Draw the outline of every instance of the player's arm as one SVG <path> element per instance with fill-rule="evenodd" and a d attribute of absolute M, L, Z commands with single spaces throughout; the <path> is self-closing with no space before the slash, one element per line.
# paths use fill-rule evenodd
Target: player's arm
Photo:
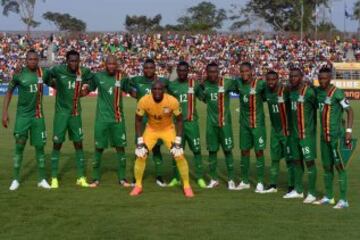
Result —
<path fill-rule="evenodd" d="M 347 144 L 349 144 L 351 143 L 352 135 L 352 131 L 353 121 L 354 115 L 352 107 L 350 105 L 349 101 L 345 96 L 344 92 L 341 90 L 338 95 L 339 96 L 338 99 L 340 104 L 345 111 L 347 115 L 346 122 L 346 132 L 345 139 Z"/>
<path fill-rule="evenodd" d="M 7 92 L 4 98 L 3 104 L 2 119 L 2 124 L 4 128 L 7 128 L 9 123 L 8 108 L 10 104 L 12 97 L 14 91 L 18 84 L 18 75 L 14 75 L 13 79 L 9 83 Z"/>
<path fill-rule="evenodd" d="M 98 75 L 94 74 L 96 75 L 92 78 L 91 79 L 90 78 L 88 82 L 83 84 L 82 87 L 80 97 L 82 97 L 86 96 L 91 92 L 95 91 L 97 88 L 99 80 L 98 79 Z"/>
<path fill-rule="evenodd" d="M 55 74 L 56 70 L 54 66 L 53 68 L 49 69 L 45 69 L 44 72 L 43 79 L 44 83 L 50 87 L 54 88 L 55 90 L 56 88 L 56 82 L 55 77 L 56 79 L 56 72 Z"/>
<path fill-rule="evenodd" d="M 122 87 L 122 91 L 123 91 L 130 95 L 131 97 L 136 98 L 136 91 L 134 87 L 133 88 L 133 84 L 131 78 L 127 77 L 123 77 L 125 78 L 122 78 L 121 83 Z"/>

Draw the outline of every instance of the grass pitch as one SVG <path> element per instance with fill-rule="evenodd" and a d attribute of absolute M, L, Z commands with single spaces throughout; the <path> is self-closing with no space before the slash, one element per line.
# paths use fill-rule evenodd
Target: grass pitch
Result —
<path fill-rule="evenodd" d="M 196 196 L 194 199 L 184 199 L 180 188 L 161 188 L 155 185 L 153 161 L 149 158 L 144 181 L 144 194 L 137 198 L 133 198 L 128 195 L 129 189 L 121 188 L 117 183 L 116 172 L 117 164 L 113 150 L 108 148 L 103 157 L 101 186 L 96 189 L 85 189 L 75 186 L 75 155 L 71 142 L 65 142 L 60 156 L 60 189 L 47 191 L 36 188 L 37 172 L 34 150 L 27 144 L 21 174 L 21 186 L 15 193 L 8 190 L 12 176 L 12 158 L 14 143 L 12 133 L 15 117 L 16 97 L 14 97 L 10 110 L 10 129 L 0 128 L 0 239 L 184 239 L 359 239 L 360 211 L 360 165 L 359 160 L 360 148 L 358 147 L 349 166 L 349 209 L 337 211 L 328 206 L 315 206 L 302 204 L 301 200 L 283 200 L 282 196 L 286 190 L 286 182 L 285 163 L 281 162 L 280 193 L 265 195 L 254 194 L 253 189 L 249 191 L 231 192 L 226 189 L 226 173 L 223 154 L 219 154 L 219 171 L 222 181 L 219 189 L 201 190 L 192 182 Z M 91 160 L 93 156 L 93 132 L 96 98 L 88 97 L 82 99 L 83 113 L 83 124 L 85 135 L 84 145 L 89 181 L 91 174 Z M 125 109 L 128 141 L 127 154 L 127 173 L 130 180 L 134 156 L 134 122 L 135 100 L 125 99 Z M 52 121 L 54 110 L 54 97 L 44 97 L 44 105 L 48 136 L 46 152 L 48 176 L 50 172 L 50 162 L 52 127 Z M 238 100 L 232 100 L 233 124 L 235 144 L 234 153 L 235 168 L 238 182 L 240 173 L 240 154 L 238 146 Z M 205 143 L 205 106 L 199 102 L 198 107 L 200 117 L 204 168 L 208 173 L 207 155 Z M 352 102 L 355 114 L 354 136 L 360 138 L 360 102 Z M 166 149 L 162 147 L 165 162 L 164 172 L 167 182 L 172 176 L 171 159 Z M 322 196 L 324 187 L 319 152 L 318 155 L 318 197 Z M 255 184 L 255 160 L 252 154 L 251 164 L 252 188 Z M 270 163 L 269 152 L 266 150 L 266 179 L 268 180 Z M 193 173 L 192 154 L 186 151 L 187 159 Z M 337 196 L 338 190 L 336 181 L 335 191 Z M 1 107 L 4 98 L 0 98 Z"/>

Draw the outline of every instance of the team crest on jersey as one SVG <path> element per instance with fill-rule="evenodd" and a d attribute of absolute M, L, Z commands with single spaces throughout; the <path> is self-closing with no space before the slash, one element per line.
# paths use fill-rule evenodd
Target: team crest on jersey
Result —
<path fill-rule="evenodd" d="M 298 101 L 299 102 L 303 103 L 305 99 L 304 96 L 299 96 Z"/>
<path fill-rule="evenodd" d="M 171 109 L 167 107 L 164 107 L 163 110 L 164 113 L 167 114 L 171 112 Z"/>
<path fill-rule="evenodd" d="M 278 103 L 284 103 L 284 98 L 282 96 L 278 96 Z"/>
<path fill-rule="evenodd" d="M 225 92 L 225 88 L 222 86 L 221 85 L 218 89 L 219 94 L 220 93 L 224 93 Z"/>
<path fill-rule="evenodd" d="M 255 95 L 256 93 L 256 89 L 255 88 L 251 88 L 250 91 L 250 95 Z"/>
<path fill-rule="evenodd" d="M 326 97 L 326 98 L 324 102 L 325 104 L 330 105 L 331 105 L 331 97 Z"/>
<path fill-rule="evenodd" d="M 121 87 L 121 85 L 120 81 L 116 81 L 115 83 L 115 87 Z"/>
<path fill-rule="evenodd" d="M 188 90 L 189 95 L 190 94 L 194 94 L 194 88 L 193 87 L 189 87 Z M 175 93 L 175 92 L 174 91 L 174 93 Z"/>

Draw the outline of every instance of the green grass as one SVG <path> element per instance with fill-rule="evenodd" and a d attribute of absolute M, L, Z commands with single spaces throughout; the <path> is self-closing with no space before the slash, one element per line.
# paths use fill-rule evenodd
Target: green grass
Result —
<path fill-rule="evenodd" d="M 10 192 L 8 188 L 12 177 L 12 156 L 14 144 L 12 133 L 15 115 L 16 97 L 11 105 L 10 129 L 0 128 L 0 239 L 212 239 L 359 239 L 360 210 L 359 159 L 360 149 L 358 148 L 349 168 L 349 196 L 350 208 L 342 211 L 336 211 L 329 207 L 303 205 L 300 200 L 282 200 L 286 187 L 286 178 L 284 162 L 281 166 L 280 193 L 268 195 L 258 195 L 252 191 L 236 192 L 229 192 L 224 181 L 226 174 L 223 155 L 219 153 L 219 171 L 223 181 L 219 189 L 201 190 L 193 184 L 196 195 L 195 199 L 185 199 L 179 188 L 158 188 L 154 182 L 154 167 L 152 161 L 148 161 L 145 179 L 145 193 L 137 199 L 128 196 L 128 189 L 120 188 L 116 181 L 116 162 L 113 150 L 107 150 L 103 158 L 103 171 L 101 188 L 93 189 L 83 189 L 75 186 L 76 173 L 73 146 L 69 141 L 64 144 L 60 161 L 61 188 L 54 191 L 46 191 L 36 188 L 37 171 L 33 148 L 27 147 L 25 151 L 22 172 L 21 186 L 17 192 Z M 93 129 L 96 98 L 86 98 L 82 100 L 83 106 L 83 121 L 85 136 L 84 146 L 88 165 L 88 176 L 91 172 L 90 164 L 93 148 Z M 128 146 L 126 150 L 128 158 L 128 177 L 132 175 L 130 170 L 133 163 L 134 139 L 134 114 L 135 102 L 131 99 L 126 99 L 125 110 L 127 121 Z M 235 144 L 234 155 L 236 174 L 240 174 L 240 158 L 238 146 L 238 115 L 235 110 L 239 103 L 235 99 L 232 103 Z M 54 110 L 54 98 L 46 97 L 44 100 L 49 140 L 52 135 L 52 118 Z M 204 163 L 207 172 L 207 157 L 204 140 L 205 110 L 203 103 L 199 105 Z M 169 156 L 163 147 L 165 159 L 165 176 L 168 181 L 171 177 L 172 170 Z M 317 186 L 321 197 L 323 189 L 322 171 L 319 158 L 317 159 L 319 169 Z M 353 102 L 354 112 L 359 120 L 360 102 Z M 359 138 L 360 134 L 359 121 L 355 120 L 354 136 Z M 48 170 L 51 148 L 51 140 L 46 147 Z M 255 171 L 254 158 L 252 158 L 251 175 L 254 184 Z M 191 154 L 187 153 L 191 168 L 193 169 Z M 269 155 L 266 151 L 266 165 L 270 165 Z M 268 180 L 269 168 L 266 172 Z"/>

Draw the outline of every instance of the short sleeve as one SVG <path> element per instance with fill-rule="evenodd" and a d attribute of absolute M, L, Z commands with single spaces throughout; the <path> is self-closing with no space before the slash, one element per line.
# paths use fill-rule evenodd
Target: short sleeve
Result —
<path fill-rule="evenodd" d="M 336 95 L 335 97 L 338 102 L 339 102 L 343 109 L 348 109 L 350 107 L 350 103 L 348 99 L 347 99 L 343 90 L 339 89 L 336 90 Z"/>
<path fill-rule="evenodd" d="M 9 81 L 8 90 L 9 92 L 13 92 L 16 87 L 18 86 L 19 82 L 19 75 L 17 74 L 15 74 L 10 82 Z"/>
<path fill-rule="evenodd" d="M 99 79 L 99 75 L 97 74 L 95 74 L 93 78 L 88 81 L 89 88 L 89 92 L 90 90 L 91 92 L 96 90 L 98 85 Z"/>

